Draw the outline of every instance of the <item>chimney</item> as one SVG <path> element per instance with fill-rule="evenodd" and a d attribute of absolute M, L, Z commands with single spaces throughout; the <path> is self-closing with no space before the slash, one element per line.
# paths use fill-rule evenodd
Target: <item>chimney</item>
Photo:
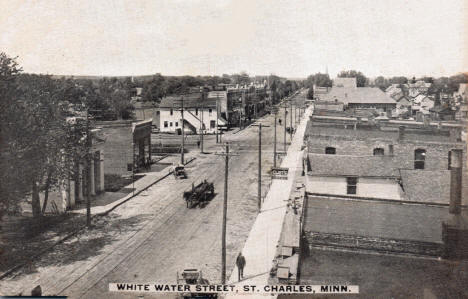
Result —
<path fill-rule="evenodd" d="M 404 140 L 405 136 L 405 126 L 399 126 L 399 130 L 398 141 L 400 141 Z"/>
<path fill-rule="evenodd" d="M 458 215 L 461 211 L 462 183 L 462 163 L 463 158 L 461 149 L 452 149 L 450 157 L 450 200 L 449 213 Z"/>

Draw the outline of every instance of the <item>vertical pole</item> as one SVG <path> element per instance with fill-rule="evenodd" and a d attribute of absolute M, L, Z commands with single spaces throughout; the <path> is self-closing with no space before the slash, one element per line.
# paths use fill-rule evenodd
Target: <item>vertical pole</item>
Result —
<path fill-rule="evenodd" d="M 216 143 L 219 143 L 218 130 L 218 96 L 217 94 L 216 103 Z"/>
<path fill-rule="evenodd" d="M 287 113 L 286 102 L 284 106 L 285 111 L 284 122 L 284 152 L 286 152 L 286 135 L 287 119 Z"/>
<path fill-rule="evenodd" d="M 87 164 L 86 169 L 86 181 L 85 179 L 86 185 L 86 223 L 89 228 L 91 225 L 91 210 L 90 189 L 90 168 L 91 160 L 90 162 L 91 141 L 90 137 L 89 118 L 89 112 L 87 108 L 86 113 L 86 138 L 87 136 L 86 142 L 87 146 L 86 147 L 87 152 L 86 155 Z"/>
<path fill-rule="evenodd" d="M 292 98 L 290 101 L 290 137 L 292 143 L 292 135 L 293 125 L 292 110 Z"/>
<path fill-rule="evenodd" d="M 228 186 L 228 168 L 229 162 L 228 164 L 229 158 L 229 144 L 226 144 L 226 150 L 225 148 L 226 153 L 225 158 L 225 172 L 224 193 L 223 210 L 222 243 L 222 263 L 221 284 L 225 284 L 226 278 L 226 230 L 227 208 Z"/>
<path fill-rule="evenodd" d="M 182 138 L 181 147 L 181 164 L 184 165 L 184 100 L 182 96 L 181 106 L 181 110 L 182 124 L 182 130 L 181 134 Z"/>
<path fill-rule="evenodd" d="M 135 138 L 133 135 L 132 150 L 133 161 L 132 170 L 132 189 L 133 197 L 135 194 L 135 171 L 136 167 L 135 154 Z"/>
<path fill-rule="evenodd" d="M 200 134 L 201 139 L 200 143 L 201 147 L 201 153 L 203 153 L 204 152 L 203 147 L 204 139 L 203 141 L 204 135 L 204 127 L 203 129 L 204 125 L 203 118 L 204 110 L 204 106 L 202 102 L 201 117 L 201 136 Z M 203 97 L 202 100 L 203 102 Z"/>
<path fill-rule="evenodd" d="M 260 213 L 261 205 L 261 133 L 262 125 L 260 122 L 259 127 L 259 143 L 258 162 L 258 207 Z"/>
<path fill-rule="evenodd" d="M 273 167 L 277 168 L 276 167 L 276 161 L 277 157 L 276 150 L 276 146 L 277 140 L 276 142 L 277 137 L 276 130 L 277 117 L 277 113 L 275 111 L 274 126 L 274 152 Z"/>

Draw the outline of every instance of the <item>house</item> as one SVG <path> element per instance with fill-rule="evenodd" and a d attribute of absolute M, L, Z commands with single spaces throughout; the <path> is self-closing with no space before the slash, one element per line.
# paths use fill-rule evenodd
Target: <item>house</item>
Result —
<path fill-rule="evenodd" d="M 430 83 L 426 83 L 426 82 L 422 80 L 419 80 L 414 83 L 408 83 L 408 92 L 409 96 L 414 98 L 415 97 L 419 94 L 427 95 L 428 91 L 432 84 Z"/>
<path fill-rule="evenodd" d="M 380 111 L 389 112 L 393 110 L 396 106 L 396 101 L 391 98 L 378 88 L 366 87 L 353 88 L 337 87 L 332 87 L 329 93 L 324 96 L 322 100 L 332 102 L 343 102 L 345 106 L 345 109 L 376 109 Z"/>
<path fill-rule="evenodd" d="M 429 114 L 429 110 L 434 107 L 434 100 L 433 100 L 427 96 L 422 94 L 417 95 L 412 101 L 412 105 L 411 107 L 412 111 L 412 115 L 416 115 L 419 112 L 423 114 Z"/>
<path fill-rule="evenodd" d="M 219 127 L 227 127 L 228 121 L 221 116 L 222 107 L 226 107 L 227 98 L 219 96 L 206 98 L 203 93 L 193 93 L 179 96 L 170 96 L 163 98 L 159 106 L 160 112 L 160 132 L 175 132 L 180 133 L 182 129 L 182 118 L 184 121 L 184 127 L 185 131 L 196 134 L 202 131 L 206 133 L 215 133 Z"/>

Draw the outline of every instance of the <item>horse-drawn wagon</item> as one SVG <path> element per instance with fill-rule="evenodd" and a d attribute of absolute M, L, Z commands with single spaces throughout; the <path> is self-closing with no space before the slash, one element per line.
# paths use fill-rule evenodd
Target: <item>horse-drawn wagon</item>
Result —
<path fill-rule="evenodd" d="M 196 185 L 192 182 L 192 188 L 189 190 L 184 192 L 183 196 L 188 208 L 191 208 L 197 204 L 202 203 L 204 203 L 208 201 L 213 198 L 214 192 L 214 187 L 213 183 L 209 183 L 206 179 Z"/>

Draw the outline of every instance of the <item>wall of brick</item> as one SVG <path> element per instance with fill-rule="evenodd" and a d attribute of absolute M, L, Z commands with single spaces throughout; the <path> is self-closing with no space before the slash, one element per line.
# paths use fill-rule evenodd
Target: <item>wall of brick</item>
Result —
<path fill-rule="evenodd" d="M 309 153 L 325 154 L 325 147 L 335 147 L 337 155 L 347 155 L 362 156 L 373 155 L 374 148 L 383 148 L 385 151 L 385 155 L 389 155 L 390 150 L 388 145 L 393 145 L 393 152 L 395 167 L 405 169 L 414 169 L 414 151 L 417 149 L 426 149 L 425 170 L 448 170 L 448 154 L 451 149 L 464 148 L 463 144 L 457 143 L 435 143 L 408 141 L 384 140 L 365 140 L 353 139 L 349 140 L 342 137 L 332 136 L 334 137 L 324 136 L 310 136 L 307 142 Z M 466 152 L 464 149 L 464 158 L 466 162 Z"/>

